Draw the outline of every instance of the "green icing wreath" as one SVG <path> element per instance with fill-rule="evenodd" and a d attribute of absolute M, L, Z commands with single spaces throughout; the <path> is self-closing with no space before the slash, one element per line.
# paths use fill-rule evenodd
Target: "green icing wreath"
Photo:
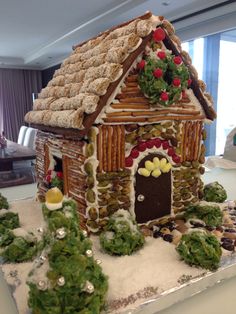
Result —
<path fill-rule="evenodd" d="M 150 100 L 151 104 L 160 104 L 166 107 L 181 99 L 182 93 L 191 83 L 190 75 L 188 69 L 182 60 L 181 56 L 176 56 L 168 52 L 160 51 L 156 53 L 154 52 L 144 58 L 138 65 L 139 71 L 139 77 L 138 79 L 139 85 L 142 91 Z"/>

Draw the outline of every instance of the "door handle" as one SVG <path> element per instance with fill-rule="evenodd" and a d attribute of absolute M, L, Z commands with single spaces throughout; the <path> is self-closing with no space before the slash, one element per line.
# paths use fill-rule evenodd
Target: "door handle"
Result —
<path fill-rule="evenodd" d="M 137 199 L 139 202 L 143 202 L 145 198 L 145 196 L 141 194 L 140 193 L 137 197 Z"/>

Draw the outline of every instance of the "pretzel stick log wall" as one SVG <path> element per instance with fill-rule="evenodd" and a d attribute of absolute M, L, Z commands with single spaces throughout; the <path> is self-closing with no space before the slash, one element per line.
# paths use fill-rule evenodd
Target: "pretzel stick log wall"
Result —
<path fill-rule="evenodd" d="M 103 149 L 102 140 L 102 126 L 100 126 L 98 127 L 97 144 L 97 154 L 99 162 L 98 171 L 101 172 L 103 168 L 103 151 L 102 147 Z"/>
<path fill-rule="evenodd" d="M 116 157 L 119 149 L 118 146 L 118 132 L 117 128 L 118 128 L 117 126 L 113 126 L 113 142 L 112 140 L 113 144 L 113 148 L 112 163 L 112 171 L 117 171 L 118 169 L 117 163 L 117 159 Z"/>
<path fill-rule="evenodd" d="M 102 141 L 103 145 L 102 143 L 103 151 L 103 170 L 106 172 L 108 170 L 107 167 L 107 128 L 108 127 L 104 126 L 102 128 Z"/>
<path fill-rule="evenodd" d="M 107 160 L 108 158 L 107 164 L 107 168 L 108 172 L 111 172 L 112 170 L 112 132 L 113 130 L 111 126 L 109 126 L 107 130 L 108 131 L 107 142 L 107 154 L 108 152 Z"/>

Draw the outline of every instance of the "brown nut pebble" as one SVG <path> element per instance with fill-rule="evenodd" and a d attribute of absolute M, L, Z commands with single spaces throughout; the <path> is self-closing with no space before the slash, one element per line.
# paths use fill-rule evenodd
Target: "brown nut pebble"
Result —
<path fill-rule="evenodd" d="M 201 167 L 199 168 L 199 172 L 202 176 L 205 172 L 205 168 L 204 167 Z"/>
<path fill-rule="evenodd" d="M 178 245 L 179 241 L 180 242 L 182 235 L 177 235 L 173 237 L 173 241 L 171 242 L 175 245 Z"/>
<path fill-rule="evenodd" d="M 145 237 L 152 236 L 153 234 L 151 230 L 146 226 L 141 226 L 140 229 L 142 233 Z"/>
<path fill-rule="evenodd" d="M 223 233 L 217 230 L 213 230 L 212 232 L 217 238 L 221 238 L 223 234 Z"/>
<path fill-rule="evenodd" d="M 160 231 L 164 234 L 170 234 L 171 233 L 169 229 L 167 227 L 163 227 L 163 229 L 162 227 Z"/>
<path fill-rule="evenodd" d="M 98 218 L 98 214 L 96 208 L 95 207 L 91 207 L 90 209 L 89 207 L 88 213 L 91 220 L 96 220 Z"/>
<path fill-rule="evenodd" d="M 103 207 L 99 208 L 99 216 L 100 218 L 104 218 L 108 216 L 108 212 L 106 207 Z"/>
<path fill-rule="evenodd" d="M 138 125 L 136 124 L 132 124 L 128 125 L 129 124 L 125 125 L 125 129 L 127 132 L 131 132 L 137 129 L 138 129 Z"/>
<path fill-rule="evenodd" d="M 91 144 L 87 144 L 86 147 L 86 157 L 91 157 L 94 153 L 94 145 L 90 143 Z"/>
<path fill-rule="evenodd" d="M 108 224 L 108 220 L 107 219 L 103 219 L 99 221 L 98 224 L 100 227 L 104 227 Z"/>
<path fill-rule="evenodd" d="M 236 233 L 224 232 L 223 235 L 223 237 L 231 239 L 236 239 Z"/>

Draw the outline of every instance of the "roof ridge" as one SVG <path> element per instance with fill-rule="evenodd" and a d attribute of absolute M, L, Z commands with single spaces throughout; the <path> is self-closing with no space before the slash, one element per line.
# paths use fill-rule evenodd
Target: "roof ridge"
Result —
<path fill-rule="evenodd" d="M 122 23 L 107 30 L 103 32 L 102 32 L 95 36 L 91 38 L 73 46 L 72 47 L 73 51 L 74 50 L 79 47 L 83 46 L 85 44 L 89 41 L 93 40 L 101 36 L 102 35 L 108 35 L 113 31 L 119 28 L 126 26 L 132 22 L 138 19 L 144 20 L 149 18 L 153 15 L 151 11 L 147 11 L 146 13 L 128 21 Z"/>

